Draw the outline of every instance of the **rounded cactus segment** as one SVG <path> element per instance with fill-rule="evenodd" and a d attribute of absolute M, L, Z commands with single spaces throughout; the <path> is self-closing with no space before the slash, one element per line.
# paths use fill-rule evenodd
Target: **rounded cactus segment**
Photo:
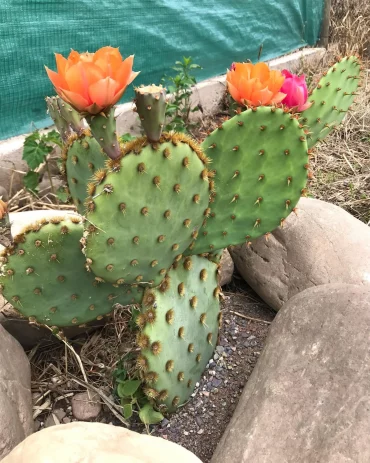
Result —
<path fill-rule="evenodd" d="M 354 100 L 359 83 L 361 64 L 356 56 L 350 56 L 342 59 L 337 63 L 333 65 L 321 79 L 309 98 L 312 106 L 302 113 L 302 122 L 307 125 L 311 133 L 308 139 L 308 147 L 311 148 L 318 142 L 323 139 L 340 124 Z"/>
<path fill-rule="evenodd" d="M 306 136 L 295 116 L 280 109 L 272 107 L 259 107 L 247 110 L 227 121 L 208 136 L 202 145 L 207 155 L 212 161 L 211 167 L 215 170 L 215 190 L 211 192 L 210 207 L 207 211 L 207 222 L 199 231 L 195 244 L 191 244 L 188 254 L 199 254 L 213 251 L 252 240 L 277 228 L 292 211 L 306 187 L 307 179 L 308 158 Z"/>
<path fill-rule="evenodd" d="M 219 321 L 219 301 L 215 293 L 218 287 L 217 274 L 217 265 L 205 258 L 197 256 L 181 259 L 176 269 L 172 268 L 168 273 L 166 278 L 170 281 L 167 291 L 163 293 L 159 288 L 151 289 L 147 288 L 143 299 L 153 301 L 152 309 L 156 314 L 154 323 L 147 322 L 141 325 L 141 332 L 138 338 L 138 344 L 141 349 L 140 359 L 145 359 L 145 368 L 156 376 L 156 380 L 154 385 L 144 378 L 155 392 L 153 396 L 158 406 L 165 405 L 170 412 L 174 411 L 180 405 L 186 402 L 192 393 L 204 370 L 206 365 L 212 354 L 217 340 Z M 179 285 L 183 285 L 185 290 L 185 297 L 181 296 L 178 291 Z M 206 271 L 209 276 L 206 280 L 199 279 L 199 274 Z M 191 259 L 192 271 L 187 271 L 185 262 Z M 148 311 L 148 307 L 143 305 L 141 310 L 143 315 Z M 193 309 L 192 304 L 193 300 L 197 300 L 198 307 Z M 143 338 L 147 344 L 142 343 Z"/>
<path fill-rule="evenodd" d="M 81 251 L 81 241 L 83 233 L 83 225 L 78 217 L 67 219 L 55 218 L 38 222 L 28 227 L 20 234 L 14 238 L 15 245 L 7 250 L 2 254 L 5 261 L 0 270 L 0 283 L 4 297 L 26 317 L 39 323 L 59 327 L 84 324 L 95 319 L 100 319 L 105 315 L 112 311 L 116 304 L 124 305 L 141 302 L 143 288 L 134 288 L 126 286 L 115 286 L 99 282 L 92 273 L 87 272 L 85 268 L 85 259 Z"/>
<path fill-rule="evenodd" d="M 113 283 L 120 279 L 129 284 L 136 283 L 155 286 L 159 284 L 173 262 L 189 245 L 193 239 L 192 233 L 200 227 L 204 219 L 203 212 L 208 203 L 208 182 L 202 178 L 206 159 L 199 146 L 188 137 L 181 134 L 163 134 L 159 143 L 152 144 L 144 137 L 126 145 L 119 163 L 109 161 L 105 179 L 98 185 L 94 185 L 94 198 L 90 198 L 94 205 L 87 213 L 86 228 L 87 232 L 85 252 L 89 266 L 96 276 Z M 195 203 L 192 198 L 196 193 L 200 196 L 199 202 Z M 191 161 L 187 167 L 182 164 L 185 157 Z M 160 182 L 152 181 L 160 177 Z M 177 184 L 182 188 L 174 188 Z"/>
<path fill-rule="evenodd" d="M 159 141 L 165 121 L 166 101 L 166 90 L 162 86 L 150 85 L 143 87 L 135 88 L 135 97 L 136 108 L 140 118 L 142 127 L 143 127 L 149 140 L 154 141 Z"/>
<path fill-rule="evenodd" d="M 77 209 L 80 214 L 84 214 L 89 205 L 85 202 L 89 194 L 87 187 L 89 181 L 94 174 L 104 167 L 105 162 L 108 158 L 105 154 L 96 140 L 92 137 L 88 131 L 85 131 L 83 135 L 79 138 L 72 136 L 63 151 L 62 157 L 64 161 L 64 169 L 66 173 L 69 190 L 70 194 Z"/>

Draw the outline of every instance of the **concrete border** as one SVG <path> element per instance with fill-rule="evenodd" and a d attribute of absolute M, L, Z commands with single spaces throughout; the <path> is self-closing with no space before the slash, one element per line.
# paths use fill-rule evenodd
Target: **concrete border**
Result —
<path fill-rule="evenodd" d="M 22 159 L 23 143 L 27 134 L 0 141 L 0 184 L 12 195 L 22 187 L 22 181 L 23 173 L 27 172 L 27 167 L 25 163 Z M 201 82 L 196 85 L 193 92 L 192 101 L 194 105 L 199 104 L 201 105 L 203 112 L 194 113 L 195 119 L 214 114 L 219 109 L 225 90 L 225 75 L 221 75 Z M 297 70 L 302 60 L 306 62 L 317 62 L 322 58 L 326 50 L 323 48 L 307 48 L 269 61 L 270 67 L 274 69 L 282 69 L 287 68 L 293 72 Z M 140 129 L 136 113 L 132 111 L 133 107 L 133 103 L 125 103 L 117 106 L 116 112 L 117 118 L 117 132 L 121 134 L 129 132 L 135 135 L 140 133 Z M 11 186 L 13 192 L 9 192 Z M 47 129 L 52 130 L 53 126 Z"/>

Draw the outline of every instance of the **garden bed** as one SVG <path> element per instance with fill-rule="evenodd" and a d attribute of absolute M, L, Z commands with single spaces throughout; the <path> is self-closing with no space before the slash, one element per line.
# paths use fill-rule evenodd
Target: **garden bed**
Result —
<path fill-rule="evenodd" d="M 194 453 L 205 463 L 209 462 L 214 451 L 234 411 L 241 393 L 259 357 L 275 314 L 246 284 L 241 278 L 235 275 L 233 281 L 223 289 L 222 313 L 224 321 L 215 352 L 194 392 L 190 401 L 175 414 L 146 430 L 144 426 L 137 418 L 133 419 L 130 428 L 139 432 L 148 432 L 180 444 Z M 75 340 L 71 344 L 80 358 L 86 372 L 87 384 L 73 353 L 61 343 L 36 348 L 29 354 L 32 368 L 32 389 L 34 394 L 35 414 L 41 412 L 34 421 L 36 430 L 61 422 L 78 421 L 72 416 L 71 401 L 74 394 L 85 391 L 89 385 L 117 404 L 117 399 L 112 393 L 114 386 L 114 373 L 117 367 L 117 359 L 132 349 L 133 341 L 132 336 L 125 329 L 131 317 L 127 310 L 117 312 L 105 327 L 99 328 L 92 335 Z M 104 404 L 102 411 L 95 421 L 120 425 L 124 424 L 117 418 L 118 406 L 113 410 Z M 100 397 L 102 404 L 105 397 Z"/>
<path fill-rule="evenodd" d="M 224 321 L 216 349 L 190 401 L 175 414 L 147 430 L 136 418 L 130 424 L 131 429 L 141 432 L 148 432 L 180 444 L 192 451 L 205 463 L 209 461 L 232 415 L 242 390 L 252 371 L 263 347 L 274 312 L 235 274 L 233 282 L 223 289 L 222 311 Z M 119 309 L 107 325 L 70 343 L 38 346 L 29 353 L 32 366 L 36 430 L 53 424 L 64 423 L 74 420 L 71 408 L 73 394 L 87 390 L 98 393 L 104 409 L 95 420 L 102 422 L 125 425 L 117 398 L 112 392 L 114 388 L 114 375 L 118 367 L 118 359 L 133 349 L 134 334 L 127 329 L 131 316 L 128 309 Z M 340 206 L 365 223 L 370 224 L 370 108 L 368 104 L 370 95 L 370 63 L 365 61 L 362 87 L 357 98 L 357 103 L 340 128 L 335 131 L 315 151 L 311 161 L 313 175 L 309 190 L 312 196 Z M 66 209 L 66 204 L 57 203 L 55 196 L 49 192 L 39 198 L 23 191 L 10 199 L 10 210 L 55 209 Z M 191 134 L 201 142 L 206 135 L 228 117 L 228 109 L 225 104 L 215 116 L 203 118 Z M 311 84 L 315 84 L 332 59 L 335 50 L 331 50 L 316 67 L 308 68 L 303 62 L 301 71 L 306 73 Z M 77 359 L 82 361 L 83 369 Z"/>

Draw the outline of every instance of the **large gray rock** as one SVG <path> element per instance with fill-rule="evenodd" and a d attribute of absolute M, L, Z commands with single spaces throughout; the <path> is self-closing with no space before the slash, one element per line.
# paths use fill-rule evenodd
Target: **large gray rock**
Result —
<path fill-rule="evenodd" d="M 32 404 L 31 391 L 31 379 L 30 366 L 27 357 L 18 342 L 14 339 L 0 326 L 0 460 L 6 456 L 15 446 L 33 432 Z"/>
<path fill-rule="evenodd" d="M 264 236 L 253 242 L 251 246 L 242 245 L 233 247 L 230 252 L 238 271 L 263 300 L 275 310 L 279 310 L 281 306 L 293 296 L 309 287 L 338 282 L 354 284 L 370 283 L 370 228 L 339 207 L 319 200 L 302 198 L 298 205 L 298 217 L 293 213 L 289 216 L 284 227 L 276 229 L 270 236 L 267 242 Z"/>
<path fill-rule="evenodd" d="M 339 284 L 332 284 L 308 289 L 293 297 L 279 312 L 273 324 L 264 350 L 244 390 L 233 417 L 221 440 L 213 457 L 212 463 L 368 463 L 370 459 L 370 290 L 370 285 L 359 286 Z"/>
<path fill-rule="evenodd" d="M 234 270 L 234 263 L 227 249 L 224 249 L 220 263 L 220 286 L 223 286 L 230 283 L 231 282 Z"/>
<path fill-rule="evenodd" d="M 197 457 L 187 450 L 178 445 L 157 437 L 139 434 L 120 427 L 98 423 L 87 423 L 78 422 L 70 424 L 54 426 L 41 431 L 31 436 L 13 450 L 9 456 L 2 461 L 5 463 L 108 463 L 202 463 Z"/>

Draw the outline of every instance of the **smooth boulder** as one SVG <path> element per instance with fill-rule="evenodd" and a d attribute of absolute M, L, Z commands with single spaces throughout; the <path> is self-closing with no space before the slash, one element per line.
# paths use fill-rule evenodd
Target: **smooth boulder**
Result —
<path fill-rule="evenodd" d="M 178 445 L 160 438 L 147 435 L 142 435 L 124 428 L 100 423 L 88 423 L 76 422 L 71 424 L 54 426 L 41 431 L 31 436 L 15 448 L 8 457 L 4 459 L 2 463 L 44 463 L 48 462 L 57 463 L 179 463 L 202 463 L 197 457 L 187 450 Z"/>
<path fill-rule="evenodd" d="M 234 263 L 227 249 L 224 249 L 220 263 L 220 286 L 223 286 L 230 283 L 231 282 L 234 270 Z"/>
<path fill-rule="evenodd" d="M 31 375 L 29 362 L 23 350 L 19 344 L 5 329 L 0 326 L 0 460 L 6 456 L 12 449 L 33 432 L 32 402 L 31 391 Z"/>
<path fill-rule="evenodd" d="M 268 238 L 262 237 L 253 242 L 250 246 L 240 245 L 229 249 L 237 269 L 245 280 L 267 304 L 277 311 L 293 296 L 310 287 L 331 283 L 339 283 L 362 284 L 370 282 L 370 228 L 339 207 L 316 199 L 301 198 L 298 207 L 297 217 L 293 212 L 288 218 L 283 228 L 276 229 Z"/>
<path fill-rule="evenodd" d="M 366 463 L 370 461 L 370 292 L 370 285 L 359 286 L 340 284 L 332 284 L 308 289 L 290 299 L 277 314 L 262 354 L 243 392 L 233 417 L 224 434 L 212 459 L 212 463 L 322 463 Z"/>

